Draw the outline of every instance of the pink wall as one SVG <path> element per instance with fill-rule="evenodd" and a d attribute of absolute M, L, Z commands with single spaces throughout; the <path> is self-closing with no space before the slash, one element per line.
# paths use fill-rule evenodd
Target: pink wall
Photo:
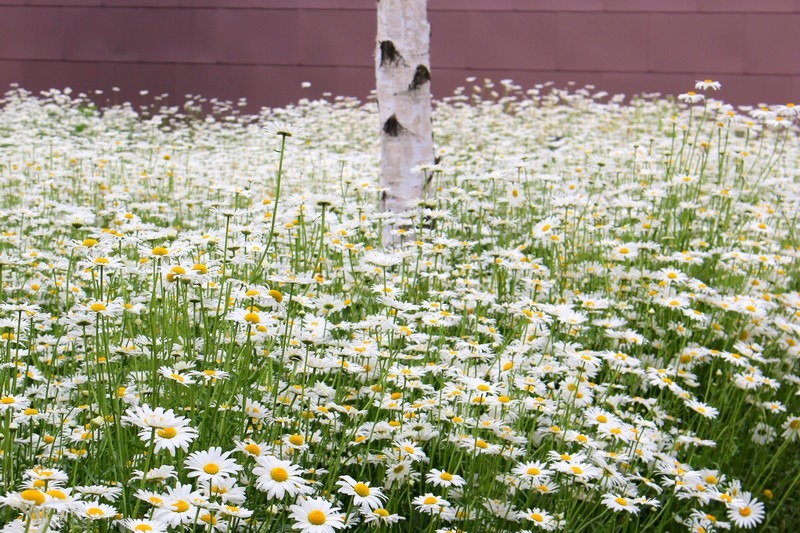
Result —
<path fill-rule="evenodd" d="M 327 92 L 365 97 L 374 84 L 373 57 L 375 26 L 374 0 L 0 0 L 0 90 L 15 82 L 32 91 L 68 86 L 80 91 L 121 87 L 121 98 L 135 98 L 140 88 L 181 97 L 188 93 L 228 99 L 247 97 L 251 104 L 276 106 Z M 783 103 L 800 99 L 800 0 L 429 0 L 429 16 L 432 26 L 432 87 L 436 96 L 447 96 L 469 76 L 512 79 L 526 88 L 544 81 L 588 83 L 613 93 L 659 92 L 675 94 L 691 90 L 695 79 L 711 78 L 723 81 L 722 98 L 735 103 Z M 302 81 L 312 81 L 311 89 L 300 89 Z"/>

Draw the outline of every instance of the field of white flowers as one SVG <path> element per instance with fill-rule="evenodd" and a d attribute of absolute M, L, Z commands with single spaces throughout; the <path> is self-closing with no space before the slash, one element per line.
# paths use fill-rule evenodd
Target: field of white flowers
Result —
<path fill-rule="evenodd" d="M 182 105 L 96 107 L 87 97 L 53 91 L 35 98 L 21 89 L 6 94 L 0 114 L 0 526 L 4 532 L 302 531 L 491 532 L 534 531 L 713 531 L 758 527 L 770 531 L 797 531 L 800 493 L 800 146 L 794 105 L 736 108 L 713 99 L 716 84 L 704 82 L 678 100 L 649 96 L 624 101 L 583 89 L 568 92 L 545 86 L 523 92 L 509 82 L 483 83 L 436 103 L 434 123 L 439 162 L 427 168 L 427 198 L 403 217 L 381 214 L 376 107 L 340 97 L 245 115 L 235 105 L 192 98 Z M 389 224 L 399 245 L 384 250 L 380 236 Z"/>

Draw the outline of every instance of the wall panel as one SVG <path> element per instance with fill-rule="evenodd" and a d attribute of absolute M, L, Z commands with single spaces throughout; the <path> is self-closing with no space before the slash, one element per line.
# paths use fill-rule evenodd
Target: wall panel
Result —
<path fill-rule="evenodd" d="M 229 99 L 247 98 L 252 107 L 284 105 L 305 97 L 316 98 L 327 92 L 366 98 L 373 84 L 375 23 L 374 0 L 0 0 L 0 90 L 14 83 L 33 91 L 67 87 L 84 93 L 98 89 L 111 96 L 111 87 L 121 88 L 117 98 L 137 99 L 142 88 L 158 94 L 169 90 L 177 103 L 186 93 Z M 525 88 L 551 80 L 562 86 L 571 81 L 615 93 L 660 92 L 671 95 L 691 90 L 696 79 L 712 78 L 723 82 L 721 98 L 739 104 L 800 102 L 800 0 L 428 0 L 432 32 L 432 86 L 435 96 L 447 96 L 469 76 L 498 80 L 510 77 Z M 311 88 L 300 87 L 305 80 L 313 83 Z"/>

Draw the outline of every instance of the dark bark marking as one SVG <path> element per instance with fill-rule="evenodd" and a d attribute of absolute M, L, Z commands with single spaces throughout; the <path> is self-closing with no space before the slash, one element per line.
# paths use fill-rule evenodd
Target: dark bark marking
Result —
<path fill-rule="evenodd" d="M 409 90 L 412 91 L 417 89 L 425 83 L 430 81 L 431 77 L 428 68 L 423 65 L 418 65 L 415 70 L 414 76 L 410 85 L 409 86 Z"/>
<path fill-rule="evenodd" d="M 395 47 L 392 41 L 380 41 L 380 51 L 381 55 L 380 62 L 380 66 L 393 65 L 402 64 L 404 60 Z"/>
<path fill-rule="evenodd" d="M 405 129 L 399 122 L 394 114 L 384 123 L 383 129 L 384 133 L 391 137 L 396 137 L 403 133 Z"/>

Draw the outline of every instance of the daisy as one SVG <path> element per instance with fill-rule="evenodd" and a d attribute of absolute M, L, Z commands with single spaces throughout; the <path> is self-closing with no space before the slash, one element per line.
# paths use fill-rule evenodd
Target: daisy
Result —
<path fill-rule="evenodd" d="M 103 504 L 96 501 L 88 501 L 84 502 L 80 502 L 75 509 L 75 513 L 79 516 L 93 520 L 98 520 L 112 518 L 117 515 L 117 510 L 113 507 L 107 504 Z"/>
<path fill-rule="evenodd" d="M 695 90 L 706 90 L 711 89 L 715 91 L 720 90 L 721 86 L 721 82 L 708 79 L 703 80 L 699 80 L 695 82 Z"/>
<path fill-rule="evenodd" d="M 358 482 L 353 478 L 349 476 L 341 476 L 339 481 L 335 484 L 340 487 L 339 491 L 340 493 L 349 495 L 354 497 L 353 503 L 361 507 L 365 507 L 369 509 L 376 509 L 381 508 L 383 503 L 387 498 L 380 490 L 369 486 L 369 482 Z"/>
<path fill-rule="evenodd" d="M 436 469 L 431 469 L 426 476 L 426 481 L 436 486 L 448 487 L 452 486 L 459 487 L 465 486 L 466 482 L 464 478 L 458 475 L 452 474 L 448 472 Z"/>
<path fill-rule="evenodd" d="M 443 509 L 450 506 L 450 502 L 431 493 L 427 493 L 413 499 L 412 502 L 416 509 L 423 513 L 434 514 L 440 514 Z"/>
<path fill-rule="evenodd" d="M 683 102 L 686 102 L 691 104 L 701 102 L 705 100 L 704 95 L 696 93 L 692 91 L 686 92 L 688 93 L 679 94 L 678 99 Z"/>
<path fill-rule="evenodd" d="M 227 504 L 220 508 L 220 513 L 225 516 L 229 518 L 247 519 L 253 515 L 253 511 L 236 505 Z"/>
<path fill-rule="evenodd" d="M 135 533 L 166 533 L 169 524 L 156 520 L 138 519 L 127 518 L 119 522 L 121 526 Z"/>
<path fill-rule="evenodd" d="M 211 485 L 207 482 L 198 482 L 197 487 L 201 494 L 208 494 L 218 498 L 224 503 L 243 504 L 245 501 L 245 487 L 238 485 L 236 478 L 227 478 Z"/>
<path fill-rule="evenodd" d="M 420 461 L 425 459 L 426 455 L 423 449 L 414 442 L 408 439 L 395 441 L 396 450 L 399 452 L 399 456 L 403 458 L 408 458 L 414 461 Z"/>
<path fill-rule="evenodd" d="M 131 406 L 126 410 L 126 414 L 122 416 L 122 422 L 134 425 L 144 429 L 163 428 L 180 425 L 180 421 L 171 409 L 165 411 L 162 407 L 158 407 L 151 409 L 147 403 L 141 406 Z"/>
<path fill-rule="evenodd" d="M 553 464 L 553 468 L 558 471 L 572 476 L 580 481 L 585 481 L 597 478 L 601 476 L 602 470 L 588 463 L 577 460 L 571 460 L 569 461 L 561 461 Z"/>
<path fill-rule="evenodd" d="M 367 508 L 362 508 L 361 513 L 365 523 L 375 527 L 386 527 L 405 519 L 403 517 L 397 514 L 393 514 L 383 508 L 379 508 L 371 510 Z"/>
<path fill-rule="evenodd" d="M 782 427 L 784 430 L 781 435 L 783 438 L 787 439 L 792 442 L 800 438 L 800 417 L 790 416 L 784 423 Z"/>
<path fill-rule="evenodd" d="M 176 369 L 166 366 L 161 366 L 159 369 L 159 373 L 166 378 L 187 387 L 191 384 L 195 384 L 195 381 L 191 375 L 181 373 Z"/>
<path fill-rule="evenodd" d="M 30 480 L 38 487 L 42 486 L 41 482 L 48 487 L 57 486 L 62 486 L 70 480 L 66 472 L 58 469 L 49 469 L 39 466 L 37 466 L 27 470 L 23 473 L 23 477 Z"/>
<path fill-rule="evenodd" d="M 177 472 L 174 466 L 170 465 L 164 465 L 159 467 L 153 468 L 146 473 L 140 470 L 134 470 L 130 478 L 132 481 L 144 479 L 148 481 L 164 482 L 168 479 L 173 478 L 177 479 Z"/>
<path fill-rule="evenodd" d="M 28 408 L 30 404 L 30 400 L 24 396 L 7 395 L 0 398 L 0 414 L 8 410 L 12 410 L 19 411 Z"/>
<path fill-rule="evenodd" d="M 152 437 L 155 444 L 154 453 L 166 448 L 174 458 L 177 447 L 187 452 L 190 443 L 198 436 L 198 431 L 195 429 L 186 425 L 187 421 L 182 417 L 176 417 L 176 425 L 160 428 L 154 431 L 149 429 L 142 429 L 139 434 L 140 439 L 146 442 Z"/>
<path fill-rule="evenodd" d="M 37 489 L 26 489 L 19 492 L 10 492 L 4 495 L 0 496 L 0 504 L 8 507 L 25 511 L 42 506 L 49 501 L 45 493 Z"/>
<path fill-rule="evenodd" d="M 628 243 L 617 246 L 611 250 L 610 257 L 611 260 L 619 261 L 633 259 L 637 257 L 639 252 L 639 249 L 637 245 L 632 243 Z"/>
<path fill-rule="evenodd" d="M 218 511 L 214 510 L 209 511 L 201 510 L 196 517 L 200 520 L 194 522 L 197 524 L 204 523 L 204 528 L 210 531 L 227 531 L 227 521 L 221 520 L 215 513 Z"/>
<path fill-rule="evenodd" d="M 123 491 L 122 487 L 103 485 L 98 484 L 98 485 L 75 486 L 75 490 L 84 496 L 90 496 L 104 499 L 110 501 L 115 501 L 121 495 Z"/>
<path fill-rule="evenodd" d="M 194 452 L 187 457 L 184 463 L 189 472 L 188 476 L 198 478 L 199 481 L 207 481 L 212 484 L 218 483 L 225 478 L 234 474 L 243 468 L 233 460 L 228 458 L 231 452 L 223 452 L 221 447 L 213 447 L 205 451 L 200 451 Z"/>
<path fill-rule="evenodd" d="M 634 504 L 634 500 L 620 496 L 620 495 L 612 493 L 607 493 L 603 495 L 601 502 L 614 512 L 626 511 L 633 514 L 637 514 L 639 510 Z"/>
<path fill-rule="evenodd" d="M 195 504 L 202 502 L 202 498 L 199 492 L 194 491 L 191 485 L 178 482 L 174 488 L 167 488 L 167 493 L 158 496 L 159 504 L 157 505 L 152 517 L 154 519 L 168 524 L 173 527 L 177 527 L 180 523 L 187 524 L 191 524 L 194 520 L 197 513 L 197 508 Z"/>
<path fill-rule="evenodd" d="M 303 128 L 281 121 L 273 121 L 262 127 L 267 134 L 277 135 L 283 137 L 293 137 L 291 136 L 303 137 L 305 133 Z"/>
<path fill-rule="evenodd" d="M 535 225 L 531 233 L 532 236 L 537 239 L 544 239 L 552 235 L 555 230 L 559 228 L 560 224 L 560 219 L 556 217 L 548 217 Z"/>
<path fill-rule="evenodd" d="M 764 504 L 753 498 L 749 492 L 743 492 L 739 497 L 735 499 L 729 504 L 727 514 L 728 518 L 738 527 L 748 529 L 756 526 L 762 521 L 765 515 Z"/>
<path fill-rule="evenodd" d="M 386 481 L 384 487 L 387 489 L 396 483 L 403 484 L 410 480 L 415 481 L 419 479 L 419 473 L 412 471 L 412 463 L 410 459 L 405 458 L 395 462 L 391 462 L 387 465 L 386 476 Z"/>
<path fill-rule="evenodd" d="M 291 528 L 300 530 L 304 533 L 331 533 L 336 529 L 340 529 L 344 527 L 344 517 L 340 512 L 339 507 L 334 507 L 327 501 L 321 498 L 313 498 L 302 501 L 299 505 L 292 505 L 290 508 L 291 512 L 290 517 L 295 520 Z"/>
<path fill-rule="evenodd" d="M 250 439 L 246 439 L 243 441 L 236 441 L 236 450 L 244 453 L 248 456 L 255 458 L 266 454 L 266 453 L 270 448 L 268 444 L 254 441 Z"/>
<path fill-rule="evenodd" d="M 135 491 L 134 496 L 143 501 L 147 502 L 154 507 L 157 508 L 164 506 L 165 502 L 164 495 L 160 493 L 142 489 Z"/>
<path fill-rule="evenodd" d="M 684 403 L 690 408 L 704 417 L 710 419 L 716 418 L 719 412 L 716 408 L 711 407 L 704 403 L 696 400 L 688 400 Z"/>
<path fill-rule="evenodd" d="M 518 518 L 529 521 L 535 526 L 548 531 L 555 529 L 555 522 L 552 515 L 551 515 L 545 511 L 538 508 L 530 508 L 525 511 L 517 513 Z"/>
<path fill-rule="evenodd" d="M 538 483 L 539 480 L 544 479 L 548 479 L 546 478 L 554 472 L 546 468 L 548 463 L 537 461 L 530 461 L 525 463 L 521 463 L 514 467 L 512 473 L 518 476 L 522 479 L 528 480 L 534 483 Z"/>
<path fill-rule="evenodd" d="M 281 460 L 271 456 L 260 456 L 255 458 L 259 466 L 253 468 L 253 473 L 258 476 L 256 483 L 258 489 L 267 493 L 268 497 L 282 499 L 287 493 L 292 497 L 310 492 L 305 479 L 299 476 L 303 470 L 288 461 Z"/>

